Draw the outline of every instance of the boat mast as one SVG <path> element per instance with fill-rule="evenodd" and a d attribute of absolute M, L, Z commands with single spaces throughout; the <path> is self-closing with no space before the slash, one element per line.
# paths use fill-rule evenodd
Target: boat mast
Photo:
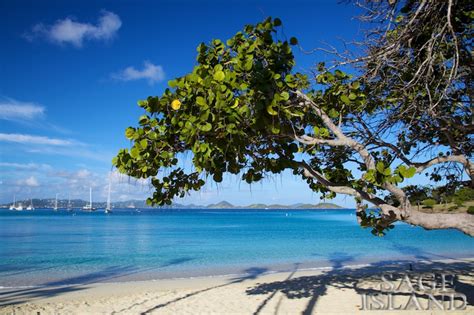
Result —
<path fill-rule="evenodd" d="M 56 193 L 55 203 L 54 210 L 57 210 L 58 208 L 58 194 Z"/>
<path fill-rule="evenodd" d="M 111 210 L 111 188 L 110 177 L 109 179 L 108 191 L 107 204 L 106 209 L 109 210 Z"/>
<path fill-rule="evenodd" d="M 91 210 L 92 208 L 92 189 L 90 186 L 90 203 L 89 203 Z"/>

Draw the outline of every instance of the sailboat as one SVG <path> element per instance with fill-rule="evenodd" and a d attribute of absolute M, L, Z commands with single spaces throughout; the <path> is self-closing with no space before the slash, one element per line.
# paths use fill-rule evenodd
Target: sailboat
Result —
<path fill-rule="evenodd" d="M 97 208 L 93 208 L 92 203 L 92 189 L 90 186 L 90 197 L 89 204 L 83 207 L 83 211 L 95 211 L 96 209 Z"/>
<path fill-rule="evenodd" d="M 16 197 L 14 194 L 13 203 L 9 208 L 9 210 L 16 210 Z"/>
<path fill-rule="evenodd" d="M 57 211 L 58 209 L 58 194 L 56 194 L 55 203 L 54 207 L 53 208 L 54 211 Z"/>
<path fill-rule="evenodd" d="M 14 194 L 14 198 L 13 203 L 9 208 L 9 210 L 23 211 L 23 207 L 21 203 L 19 203 L 17 207 L 16 202 L 16 197 Z"/>
<path fill-rule="evenodd" d="M 71 201 L 70 196 L 70 194 L 69 194 L 67 207 L 67 211 L 72 211 Z"/>
<path fill-rule="evenodd" d="M 108 214 L 108 213 L 112 213 L 111 200 L 111 184 L 110 177 L 109 177 L 108 194 L 107 200 L 107 204 L 105 209 L 105 213 Z"/>
<path fill-rule="evenodd" d="M 27 210 L 31 210 L 29 211 L 34 210 L 35 210 L 34 206 L 33 205 L 32 199 L 30 199 L 30 205 L 25 209 Z"/>

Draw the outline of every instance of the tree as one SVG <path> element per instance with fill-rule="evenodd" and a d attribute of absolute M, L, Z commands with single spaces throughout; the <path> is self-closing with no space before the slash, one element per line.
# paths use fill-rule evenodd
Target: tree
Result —
<path fill-rule="evenodd" d="M 472 76 L 463 77 L 466 82 L 460 84 L 459 74 L 449 83 L 439 81 L 439 86 L 429 86 L 431 97 L 424 91 L 425 83 L 420 79 L 405 90 L 396 77 L 403 74 L 410 81 L 418 75 L 416 70 L 425 55 L 412 55 L 413 63 L 402 69 L 390 69 L 388 58 L 385 64 L 375 65 L 370 60 L 371 55 L 395 42 L 414 53 L 424 50 L 422 42 L 413 48 L 409 37 L 392 35 L 413 26 L 412 19 L 426 2 L 406 1 L 409 8 L 396 9 L 396 4 L 387 4 L 388 9 L 401 15 L 394 24 L 389 18 L 387 34 L 381 35 L 368 53 L 367 59 L 359 58 L 352 60 L 358 75 L 354 76 L 341 71 L 341 67 L 329 67 L 321 63 L 313 77 L 294 71 L 295 61 L 291 46 L 299 45 L 297 39 L 281 40 L 275 37 L 282 21 L 269 18 L 255 25 L 248 25 L 225 43 L 220 40 L 200 44 L 197 50 L 197 64 L 190 73 L 169 82 L 169 88 L 160 96 L 151 96 L 137 103 L 148 112 L 139 118 L 139 126 L 126 128 L 126 137 L 132 141 L 131 149 L 121 149 L 113 162 L 119 171 L 138 178 L 150 178 L 155 190 L 148 203 L 157 205 L 170 204 L 175 197 L 182 197 L 191 190 L 199 190 L 211 176 L 214 181 L 221 182 L 224 173 L 240 174 L 247 183 L 257 182 L 266 176 L 289 169 L 304 180 L 312 190 L 327 198 L 340 194 L 352 195 L 356 200 L 358 220 L 363 227 L 370 227 L 374 235 L 383 235 L 397 220 L 429 229 L 455 228 L 474 236 L 474 216 L 465 213 L 443 214 L 421 212 L 412 207 L 401 185 L 405 179 L 430 171 L 433 179 L 452 180 L 458 167 L 465 170 L 472 180 L 471 147 L 472 123 L 467 116 L 471 113 L 464 108 L 471 103 L 468 86 Z M 471 32 L 472 16 L 465 22 L 464 15 L 470 3 L 459 1 L 444 8 L 444 22 L 460 15 L 464 20 L 452 26 L 455 32 Z M 464 42 L 450 33 L 445 42 L 433 43 L 442 52 L 464 49 Z M 431 67 L 445 67 L 454 60 L 456 52 L 431 59 Z M 189 153 L 192 158 L 193 172 L 178 166 L 178 160 Z M 365 212 L 364 201 L 375 205 L 380 211 Z M 397 207 L 383 199 L 390 194 L 399 202 Z M 463 60 L 459 59 L 457 72 L 468 71 Z M 419 40 L 431 41 L 428 37 Z"/>
<path fill-rule="evenodd" d="M 427 208 L 433 208 L 435 206 L 436 202 L 436 200 L 432 199 L 426 199 L 422 201 L 423 205 Z"/>

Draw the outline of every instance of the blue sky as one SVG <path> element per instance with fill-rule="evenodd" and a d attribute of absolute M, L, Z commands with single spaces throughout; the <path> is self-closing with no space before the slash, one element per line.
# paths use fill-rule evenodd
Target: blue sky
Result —
<path fill-rule="evenodd" d="M 0 202 L 8 202 L 16 195 L 17 199 L 53 197 L 57 192 L 61 198 L 87 198 L 89 185 L 94 187 L 94 199 L 104 200 L 106 196 L 107 178 L 111 168 L 111 159 L 120 148 L 130 146 L 124 136 L 124 128 L 135 125 L 142 111 L 136 104 L 136 100 L 163 93 L 167 81 L 190 71 L 195 64 L 196 48 L 200 42 L 208 42 L 215 38 L 227 39 L 247 24 L 256 23 L 268 16 L 280 17 L 284 24 L 284 37 L 296 36 L 307 51 L 326 42 L 338 45 L 341 39 L 349 40 L 359 35 L 360 25 L 353 18 L 356 12 L 353 6 L 330 1 L 74 1 L 33 1 L 13 0 L 0 2 L 0 32 L 2 43 L 0 54 Z M 285 173 L 250 186 L 229 175 L 220 185 L 209 183 L 202 192 L 195 193 L 180 202 L 204 204 L 226 200 L 236 204 L 319 202 L 319 196 L 311 192 L 301 180 Z M 113 174 L 113 199 L 145 198 L 149 192 L 147 184 Z M 304 71 L 325 58 L 317 54 L 309 55 L 297 52 L 297 71 Z M 353 206 L 352 198 L 342 196 L 336 199 L 337 204 Z"/>

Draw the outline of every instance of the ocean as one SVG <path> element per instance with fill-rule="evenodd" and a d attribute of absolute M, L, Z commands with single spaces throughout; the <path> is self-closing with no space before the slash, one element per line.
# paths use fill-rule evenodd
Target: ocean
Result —
<path fill-rule="evenodd" d="M 127 209 L 115 209 L 114 214 L 106 215 L 100 210 L 94 213 L 38 210 L 17 212 L 0 209 L 0 287 L 42 286 L 192 277 L 244 273 L 249 271 L 268 272 L 295 268 L 318 268 L 397 261 L 434 260 L 474 256 L 474 239 L 454 230 L 428 231 L 400 223 L 384 237 L 374 237 L 368 229 L 363 229 L 357 224 L 354 210 L 191 210 L 138 211 Z"/>

